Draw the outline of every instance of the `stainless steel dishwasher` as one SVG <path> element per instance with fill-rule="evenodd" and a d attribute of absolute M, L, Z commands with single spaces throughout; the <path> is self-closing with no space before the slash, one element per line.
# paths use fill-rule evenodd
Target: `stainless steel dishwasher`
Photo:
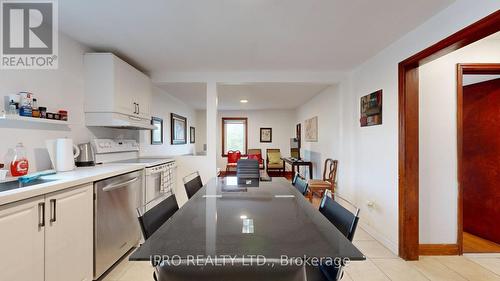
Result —
<path fill-rule="evenodd" d="M 137 171 L 94 182 L 94 279 L 98 278 L 106 271 L 128 251 L 137 244 L 141 236 L 141 232 L 136 213 L 136 209 L 140 206 L 143 199 L 143 171 Z"/>

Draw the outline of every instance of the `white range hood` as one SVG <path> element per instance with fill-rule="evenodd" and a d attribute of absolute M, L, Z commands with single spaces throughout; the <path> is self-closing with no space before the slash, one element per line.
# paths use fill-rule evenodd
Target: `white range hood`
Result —
<path fill-rule="evenodd" d="M 118 113 L 108 112 L 86 112 L 85 115 L 86 126 L 100 127 L 123 128 L 143 130 L 151 130 L 155 128 L 155 126 L 151 125 L 151 120 L 149 119 Z"/>

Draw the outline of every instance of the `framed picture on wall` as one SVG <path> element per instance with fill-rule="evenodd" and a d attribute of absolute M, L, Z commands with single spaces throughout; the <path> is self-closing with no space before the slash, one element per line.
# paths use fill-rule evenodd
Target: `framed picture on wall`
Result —
<path fill-rule="evenodd" d="M 190 143 L 193 143 L 191 144 L 195 143 L 195 127 L 192 127 L 191 125 L 190 130 Z"/>
<path fill-rule="evenodd" d="M 306 142 L 317 142 L 318 140 L 318 116 L 305 120 L 305 133 L 304 137 Z"/>
<path fill-rule="evenodd" d="M 172 113 L 171 114 L 171 144 L 173 145 L 186 144 L 187 142 L 187 120 L 185 117 Z"/>
<path fill-rule="evenodd" d="M 156 117 L 152 117 L 151 124 L 156 127 L 152 130 L 151 131 L 151 144 L 154 145 L 159 145 L 163 144 L 163 119 Z"/>
<path fill-rule="evenodd" d="M 272 141 L 272 128 L 260 128 L 260 142 L 263 143 L 271 143 Z"/>
<path fill-rule="evenodd" d="M 382 89 L 372 93 L 368 95 L 361 97 L 360 102 L 360 123 L 361 127 L 371 126 L 378 125 L 382 124 Z"/>

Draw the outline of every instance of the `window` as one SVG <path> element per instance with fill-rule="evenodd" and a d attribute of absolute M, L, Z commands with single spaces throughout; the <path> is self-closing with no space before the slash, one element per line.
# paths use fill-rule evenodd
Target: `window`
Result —
<path fill-rule="evenodd" d="M 246 155 L 247 151 L 247 118 L 237 117 L 239 118 L 222 118 L 222 152 L 223 156 L 227 156 L 227 152 L 231 150 L 234 151 L 239 150 L 242 155 Z"/>

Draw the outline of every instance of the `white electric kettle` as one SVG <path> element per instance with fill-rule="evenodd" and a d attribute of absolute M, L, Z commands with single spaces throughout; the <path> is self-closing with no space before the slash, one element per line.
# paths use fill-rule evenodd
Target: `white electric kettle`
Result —
<path fill-rule="evenodd" d="M 54 169 L 55 169 L 59 172 L 70 171 L 75 168 L 75 163 L 74 159 L 79 156 L 80 152 L 79 148 L 73 144 L 73 140 L 66 138 L 62 138 L 60 139 L 46 140 L 46 145 L 49 155 L 51 161 Z"/>

